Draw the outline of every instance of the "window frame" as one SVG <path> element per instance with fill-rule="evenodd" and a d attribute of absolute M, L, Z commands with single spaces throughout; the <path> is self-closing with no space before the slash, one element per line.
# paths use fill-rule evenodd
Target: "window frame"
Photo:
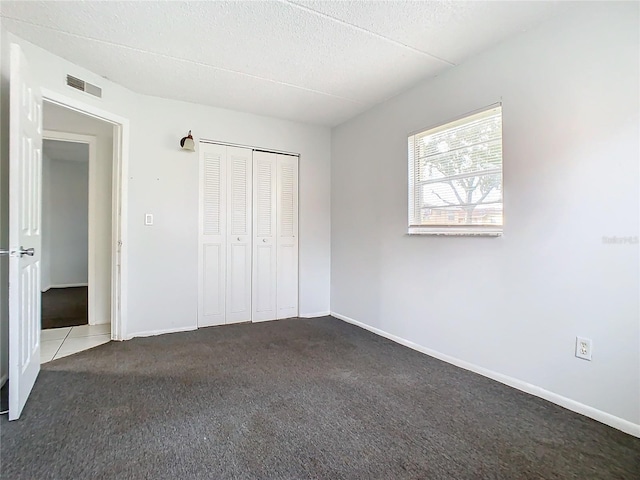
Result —
<path fill-rule="evenodd" d="M 449 120 L 411 133 L 407 137 L 408 157 L 408 208 L 407 235 L 453 236 L 477 236 L 500 237 L 504 234 L 504 151 L 502 150 L 503 138 L 502 125 L 500 135 L 501 149 L 500 186 L 502 193 L 502 225 L 458 225 L 454 224 L 432 225 L 417 225 L 412 223 L 416 213 L 416 198 L 417 192 L 415 176 L 415 142 L 416 136 L 428 133 L 433 134 L 454 128 L 458 125 L 464 124 L 466 119 L 500 108 L 500 116 L 502 120 L 502 101 L 494 104 L 469 112 Z"/>

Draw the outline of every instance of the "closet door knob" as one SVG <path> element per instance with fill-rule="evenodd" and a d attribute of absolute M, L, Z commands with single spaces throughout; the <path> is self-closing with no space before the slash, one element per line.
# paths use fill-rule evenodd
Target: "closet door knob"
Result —
<path fill-rule="evenodd" d="M 237 239 L 238 242 L 241 240 L 239 236 Z"/>
<path fill-rule="evenodd" d="M 265 238 L 263 238 L 263 242 L 266 243 L 267 241 L 267 239 Z"/>

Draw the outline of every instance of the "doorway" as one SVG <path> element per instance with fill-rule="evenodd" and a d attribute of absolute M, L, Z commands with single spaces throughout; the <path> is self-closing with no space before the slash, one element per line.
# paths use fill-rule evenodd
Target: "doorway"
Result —
<path fill-rule="evenodd" d="M 106 343 L 112 339 L 113 271 L 114 205 L 114 166 L 117 162 L 114 140 L 118 138 L 116 125 L 61 104 L 45 99 L 43 103 L 42 208 L 41 306 L 42 318 L 40 361 L 44 363 Z"/>
<path fill-rule="evenodd" d="M 49 128 L 88 132 L 93 135 L 47 130 L 43 131 L 42 182 L 41 315 L 42 329 L 40 359 L 42 364 L 110 341 L 110 295 L 111 273 L 107 263 L 110 259 L 110 245 L 96 238 L 97 225 L 106 224 L 110 231 L 111 207 L 110 197 L 111 193 L 112 137 L 112 126 L 103 122 L 87 122 L 79 113 L 62 111 L 59 107 L 44 103 L 43 123 Z M 102 265 L 96 265 L 97 258 L 106 258 Z M 78 124 L 82 120 L 82 129 Z"/>
<path fill-rule="evenodd" d="M 95 155 L 90 143 L 78 137 L 77 141 L 57 139 L 54 132 L 44 132 L 42 162 L 42 222 L 41 289 L 42 293 L 41 304 L 42 313 L 41 320 L 43 330 L 84 325 L 88 324 L 88 287 L 89 283 L 88 260 L 89 186 L 90 152 Z"/>

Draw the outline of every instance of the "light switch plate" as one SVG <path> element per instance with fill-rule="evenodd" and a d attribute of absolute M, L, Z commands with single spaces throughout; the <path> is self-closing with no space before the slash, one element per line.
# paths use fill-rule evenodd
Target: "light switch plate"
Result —
<path fill-rule="evenodd" d="M 145 225 L 148 226 L 152 226 L 153 224 L 153 214 L 148 213 L 146 214 L 145 215 Z"/>

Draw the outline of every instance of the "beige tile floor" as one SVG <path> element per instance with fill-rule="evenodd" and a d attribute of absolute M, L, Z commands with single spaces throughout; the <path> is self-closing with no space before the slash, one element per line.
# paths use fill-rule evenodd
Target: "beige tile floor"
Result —
<path fill-rule="evenodd" d="M 101 324 L 97 325 L 86 325 L 43 330 L 41 332 L 41 348 L 40 352 L 41 364 L 91 348 L 106 343 L 111 340 L 110 329 L 110 324 Z"/>

